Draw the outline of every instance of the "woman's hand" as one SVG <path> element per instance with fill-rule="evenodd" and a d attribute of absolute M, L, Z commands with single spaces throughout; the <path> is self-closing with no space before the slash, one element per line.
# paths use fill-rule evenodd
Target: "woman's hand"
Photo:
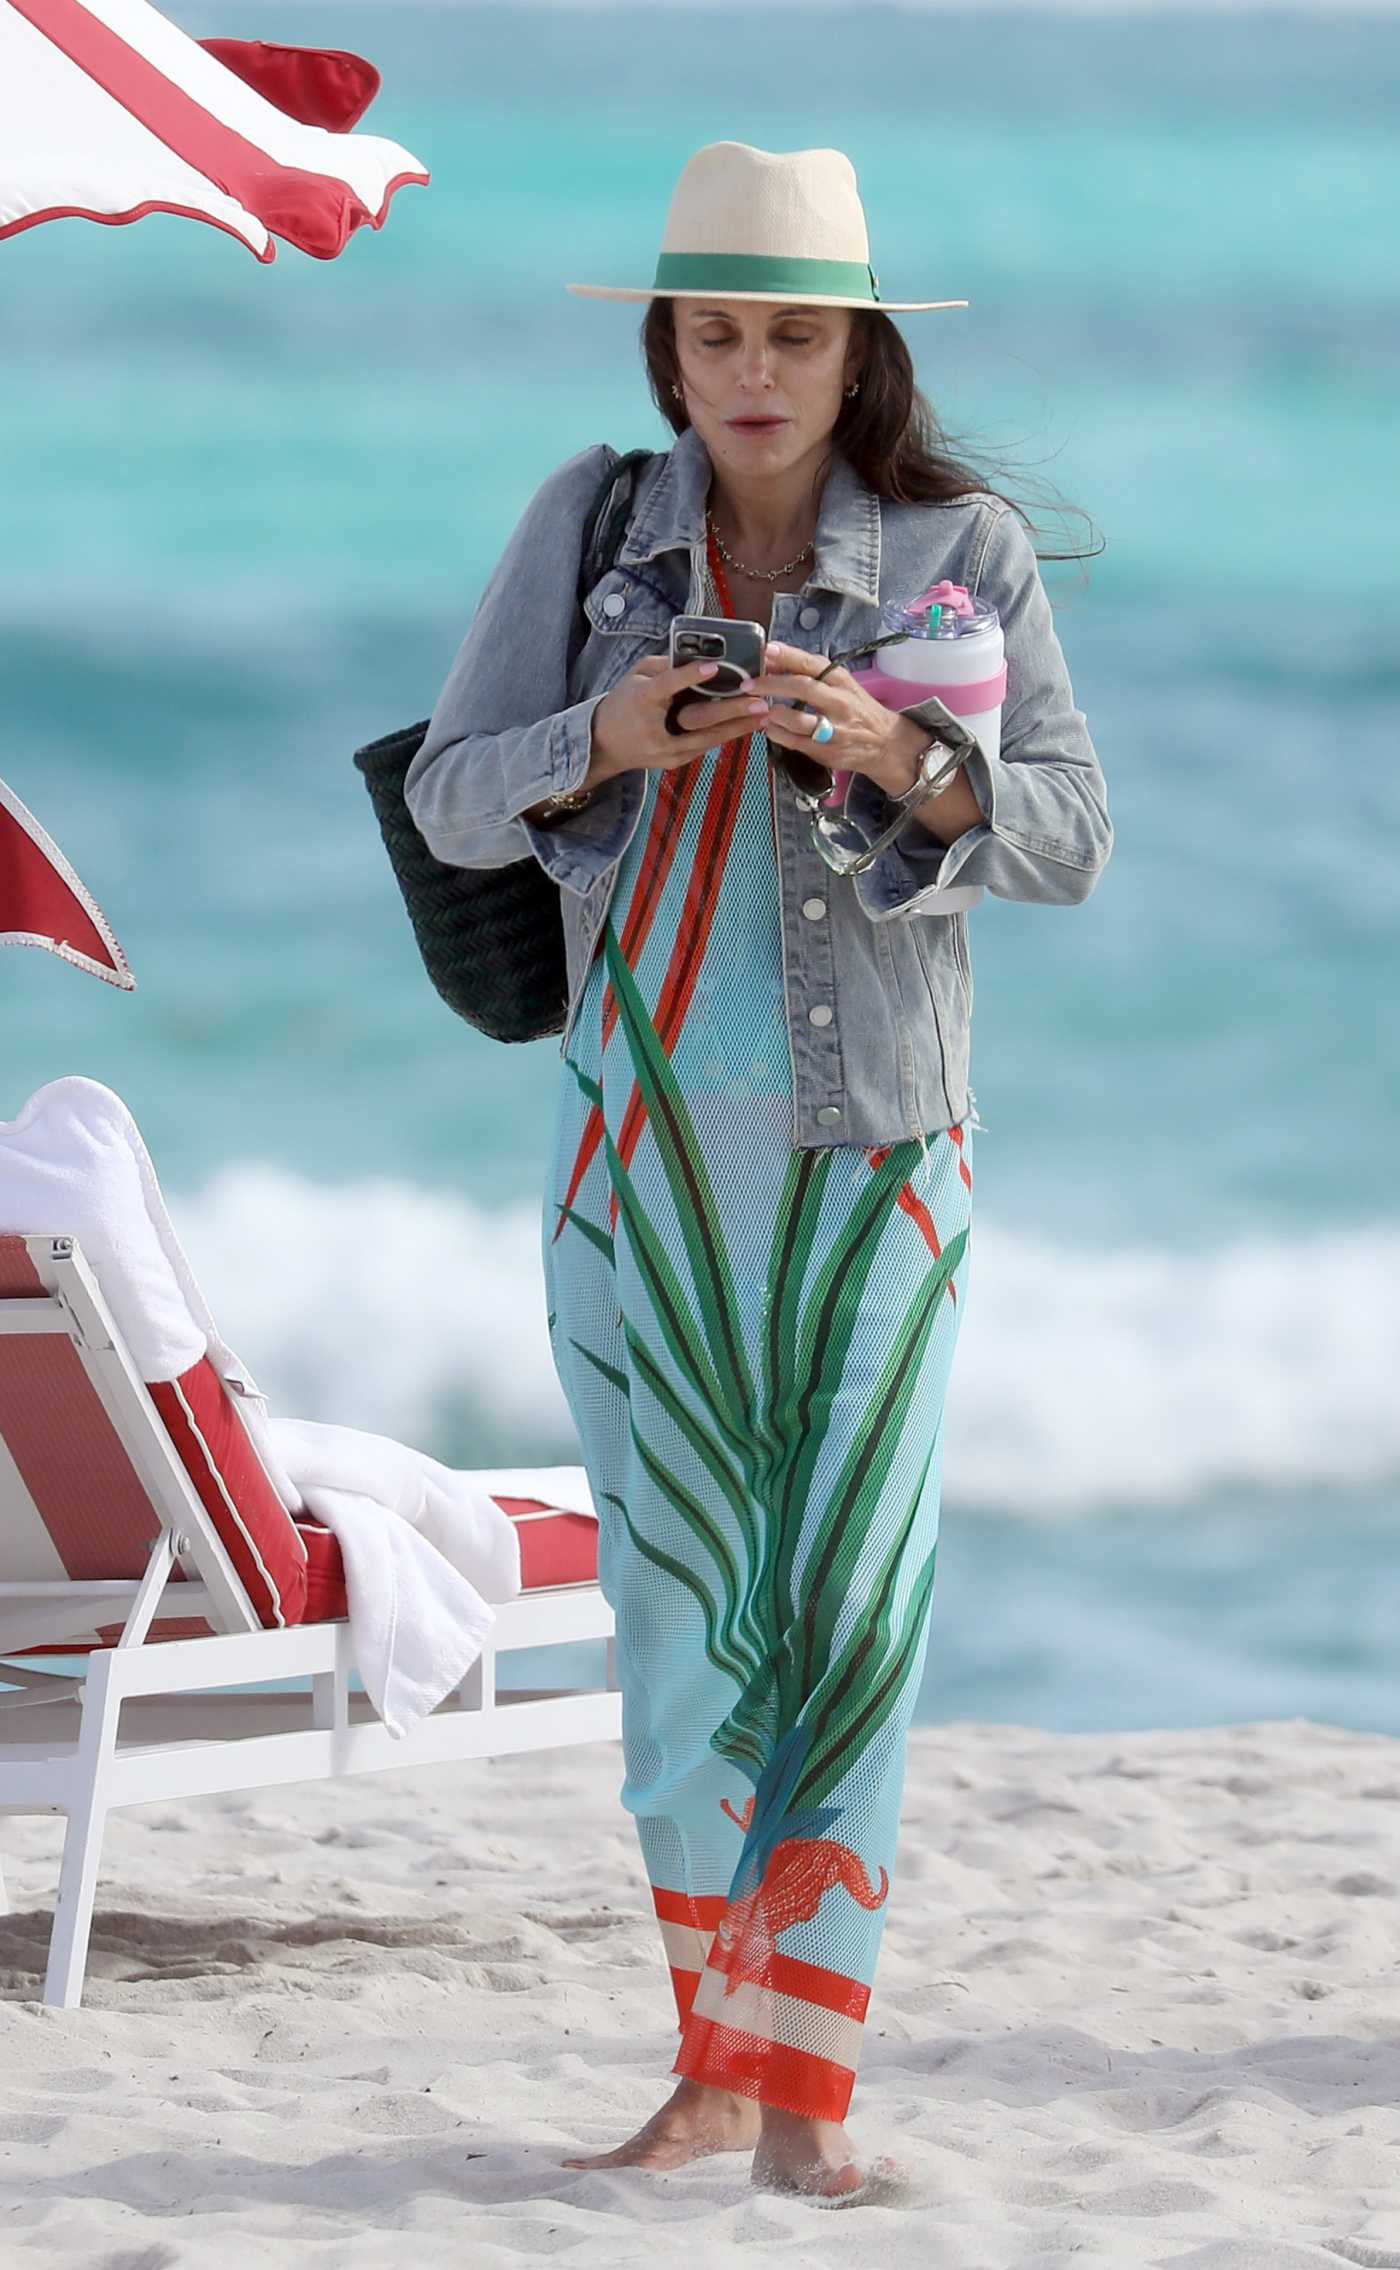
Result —
<path fill-rule="evenodd" d="M 666 729 L 666 712 L 674 697 L 713 676 L 718 665 L 706 661 L 673 668 L 663 656 L 649 656 L 640 661 L 602 700 L 593 714 L 590 781 L 635 769 L 673 770 L 689 763 L 716 746 L 756 730 L 767 713 L 768 703 L 747 693 L 723 698 L 701 697 L 678 708 L 676 721 L 683 731 L 674 735 Z"/>
<path fill-rule="evenodd" d="M 877 702 L 842 665 L 816 683 L 819 674 L 827 668 L 826 658 L 779 642 L 766 646 L 764 675 L 753 681 L 751 692 L 773 702 L 762 727 L 770 742 L 810 758 L 830 770 L 864 774 L 892 796 L 904 795 L 913 785 L 920 757 L 932 738 L 926 727 Z M 822 716 L 835 727 L 835 738 L 819 744 L 811 738 Z M 803 704 L 799 709 L 781 705 L 795 700 Z"/>

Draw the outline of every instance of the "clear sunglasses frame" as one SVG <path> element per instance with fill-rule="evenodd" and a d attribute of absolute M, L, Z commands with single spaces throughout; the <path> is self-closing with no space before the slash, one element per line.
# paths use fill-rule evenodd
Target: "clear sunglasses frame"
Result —
<path fill-rule="evenodd" d="M 839 875 L 863 874 L 903 832 L 912 813 L 941 792 L 979 743 L 952 713 L 945 710 L 937 734 L 921 758 L 919 774 L 906 795 L 898 800 L 895 820 L 873 840 L 846 812 L 827 808 L 823 798 L 830 793 L 830 775 L 813 760 L 769 744 L 770 756 L 790 781 L 798 806 L 809 814 L 814 845 L 827 867 Z M 902 641 L 907 634 L 898 631 L 831 658 L 822 674 L 884 646 Z M 811 779 L 820 769 L 825 785 L 814 789 Z"/>

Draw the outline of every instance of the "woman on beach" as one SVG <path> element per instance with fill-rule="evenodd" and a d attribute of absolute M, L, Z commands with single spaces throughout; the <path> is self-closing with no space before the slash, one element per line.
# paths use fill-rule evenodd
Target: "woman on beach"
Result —
<path fill-rule="evenodd" d="M 872 2195 L 844 2128 L 894 1867 L 907 1728 L 925 1655 L 934 1572 L 945 1386 L 966 1291 L 974 1113 L 967 1082 L 971 980 L 964 911 L 924 911 L 951 884 L 1060 905 L 1086 898 L 1112 845 L 1102 775 L 1066 673 L 1033 550 L 1017 511 L 946 455 L 874 276 L 854 170 L 835 150 L 774 154 L 727 142 L 700 150 L 681 174 L 654 285 L 590 294 L 649 302 L 642 338 L 652 394 L 677 439 L 643 470 L 617 562 L 586 598 L 587 636 L 569 665 L 582 532 L 612 454 L 595 448 L 553 473 L 529 505 L 461 648 L 406 786 L 413 817 L 439 858 L 477 868 L 535 855 L 562 887 L 570 996 L 543 1241 L 552 1346 L 600 1516 L 600 1582 L 616 1613 L 625 1774 L 680 2012 L 679 2087 L 633 2138 L 576 2166 L 672 2167 L 715 2150 L 751 2150 L 756 2181 L 834 2204 Z M 882 604 L 906 603 L 943 578 L 996 605 L 1010 679 L 999 757 L 976 753 L 930 794 L 935 714 L 883 708 L 834 657 L 878 637 Z M 908 807 L 892 844 L 860 872 L 831 871 L 781 765 L 789 751 L 852 775 L 846 808 L 872 841 Z M 702 696 L 705 665 L 668 666 L 668 625 L 681 611 L 759 621 L 770 638 L 762 674 L 730 699 Z"/>

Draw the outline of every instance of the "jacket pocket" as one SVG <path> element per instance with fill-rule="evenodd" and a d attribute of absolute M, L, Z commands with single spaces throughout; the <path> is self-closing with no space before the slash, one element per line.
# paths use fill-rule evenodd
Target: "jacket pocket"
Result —
<path fill-rule="evenodd" d="M 666 648 L 671 617 L 648 587 L 639 591 L 622 570 L 612 570 L 589 592 L 582 608 L 589 631 L 570 671 L 569 692 L 573 702 L 609 692 L 639 660 Z M 607 601 L 622 603 L 609 614 Z"/>
<path fill-rule="evenodd" d="M 923 1126 L 933 1126 L 928 1107 L 940 1098 L 950 1118 L 956 1117 L 954 1092 L 965 1047 L 966 1018 L 961 991 L 961 976 L 949 968 L 952 958 L 947 941 L 933 933 L 947 925 L 949 917 L 918 917 L 895 927 L 897 952 L 905 937 L 911 939 L 913 957 L 922 980 L 929 1007 L 929 1027 L 921 1045 L 916 1045 L 916 1069 Z"/>
<path fill-rule="evenodd" d="M 614 567 L 589 591 L 584 602 L 584 613 L 592 629 L 606 639 L 630 637 L 648 641 L 666 641 L 675 610 L 659 587 L 624 568 Z"/>

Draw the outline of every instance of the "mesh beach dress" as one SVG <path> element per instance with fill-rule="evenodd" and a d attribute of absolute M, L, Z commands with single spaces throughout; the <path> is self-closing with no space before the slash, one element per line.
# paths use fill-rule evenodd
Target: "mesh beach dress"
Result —
<path fill-rule="evenodd" d="M 600 1582 L 616 1613 L 625 1778 L 672 1977 L 682 2036 L 675 2071 L 811 2117 L 841 2120 L 849 2104 L 893 1871 L 907 1731 L 925 1652 L 934 1575 L 944 1396 L 964 1295 L 972 1177 L 967 1126 L 884 1148 L 794 1149 L 772 794 L 766 739 L 756 733 L 672 772 L 647 771 L 645 808 L 627 850 L 563 1063 L 542 1240 L 552 1349 L 600 1516 Z M 709 611 L 732 613 L 721 564 L 711 552 Z"/>

